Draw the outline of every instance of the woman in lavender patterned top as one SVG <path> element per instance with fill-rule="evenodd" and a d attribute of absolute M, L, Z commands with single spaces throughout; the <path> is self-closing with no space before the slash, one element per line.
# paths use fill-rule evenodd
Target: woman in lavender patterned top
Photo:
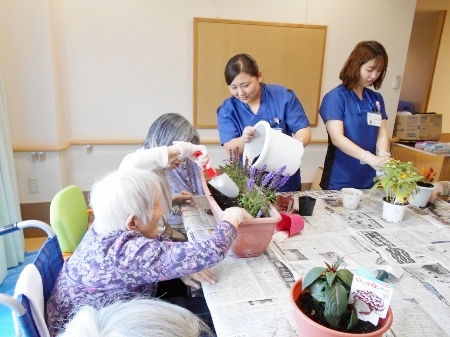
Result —
<path fill-rule="evenodd" d="M 52 336 L 56 334 L 63 324 L 67 322 L 70 312 L 79 305 L 104 306 L 119 299 L 124 300 L 145 295 L 154 297 L 158 282 L 189 275 L 211 267 L 223 259 L 237 235 L 236 229 L 242 220 L 250 216 L 242 208 L 231 208 L 223 212 L 223 219 L 209 237 L 203 241 L 187 242 L 173 242 L 158 235 L 157 224 L 166 211 L 162 201 L 164 192 L 159 177 L 151 171 L 130 169 L 111 173 L 93 185 L 90 197 L 90 204 L 95 215 L 95 220 L 73 255 L 64 263 L 47 304 L 47 322 Z"/>
<path fill-rule="evenodd" d="M 429 201 L 432 202 L 436 200 L 440 195 L 445 196 L 450 196 L 450 181 L 439 181 L 432 184 L 436 185 L 435 186 L 435 188 L 432 192 L 430 196 Z"/>

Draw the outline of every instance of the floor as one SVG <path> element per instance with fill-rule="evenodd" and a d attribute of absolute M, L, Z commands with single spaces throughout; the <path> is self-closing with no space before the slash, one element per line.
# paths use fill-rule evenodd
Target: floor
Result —
<path fill-rule="evenodd" d="M 47 237 L 38 237 L 36 238 L 25 238 L 25 251 L 27 252 L 39 250 L 42 246 L 45 241 L 46 241 Z"/>

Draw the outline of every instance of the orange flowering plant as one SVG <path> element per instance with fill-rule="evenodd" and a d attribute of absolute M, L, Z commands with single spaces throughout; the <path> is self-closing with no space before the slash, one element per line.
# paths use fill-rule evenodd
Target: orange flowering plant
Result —
<path fill-rule="evenodd" d="M 436 173 L 432 167 L 431 166 L 428 170 L 423 167 L 420 169 L 420 173 L 421 173 L 423 178 L 422 179 L 421 181 L 425 183 L 431 183 L 433 182 L 436 175 Z"/>

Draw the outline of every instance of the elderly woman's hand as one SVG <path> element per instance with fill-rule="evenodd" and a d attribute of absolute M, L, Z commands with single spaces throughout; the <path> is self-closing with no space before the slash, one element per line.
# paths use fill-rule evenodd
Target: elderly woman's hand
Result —
<path fill-rule="evenodd" d="M 189 204 L 187 205 L 193 206 L 195 205 L 194 198 L 192 194 L 186 191 L 181 191 L 181 192 L 177 194 L 172 196 L 172 204 L 174 205 Z"/>
<path fill-rule="evenodd" d="M 200 289 L 200 283 L 213 284 L 217 283 L 218 280 L 216 276 L 211 269 L 207 269 L 191 275 L 180 277 L 180 278 L 183 282 L 183 283 L 196 289 Z"/>
<path fill-rule="evenodd" d="M 211 166 L 211 162 L 209 154 L 206 147 L 202 145 L 198 145 L 187 142 L 175 141 L 174 140 L 173 145 L 177 146 L 180 152 L 179 159 L 188 158 L 192 160 L 201 167 L 210 168 Z"/>
<path fill-rule="evenodd" d="M 436 185 L 435 186 L 435 189 L 432 190 L 429 200 L 429 202 L 434 202 L 437 198 L 438 200 L 439 195 L 442 195 L 444 192 L 443 184 L 440 182 L 436 182 L 432 184 Z"/>
<path fill-rule="evenodd" d="M 248 219 L 253 218 L 252 215 L 247 212 L 244 208 L 238 207 L 231 207 L 221 212 L 220 217 L 222 221 L 226 221 L 230 223 L 235 227 L 238 228 L 239 224 L 245 219 Z"/>

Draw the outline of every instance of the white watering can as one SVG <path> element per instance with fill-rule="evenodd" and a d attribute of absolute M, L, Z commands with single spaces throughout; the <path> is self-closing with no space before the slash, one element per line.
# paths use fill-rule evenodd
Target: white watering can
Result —
<path fill-rule="evenodd" d="M 269 123 L 265 121 L 261 121 L 254 125 L 255 133 L 251 140 L 245 144 L 243 154 L 243 161 L 248 157 L 249 164 L 259 169 L 263 168 L 263 164 L 267 165 L 267 171 L 272 171 L 277 172 L 283 165 L 287 165 L 284 173 L 292 176 L 300 167 L 302 157 L 304 153 L 304 147 L 302 142 L 295 138 L 287 135 L 270 127 Z"/>

